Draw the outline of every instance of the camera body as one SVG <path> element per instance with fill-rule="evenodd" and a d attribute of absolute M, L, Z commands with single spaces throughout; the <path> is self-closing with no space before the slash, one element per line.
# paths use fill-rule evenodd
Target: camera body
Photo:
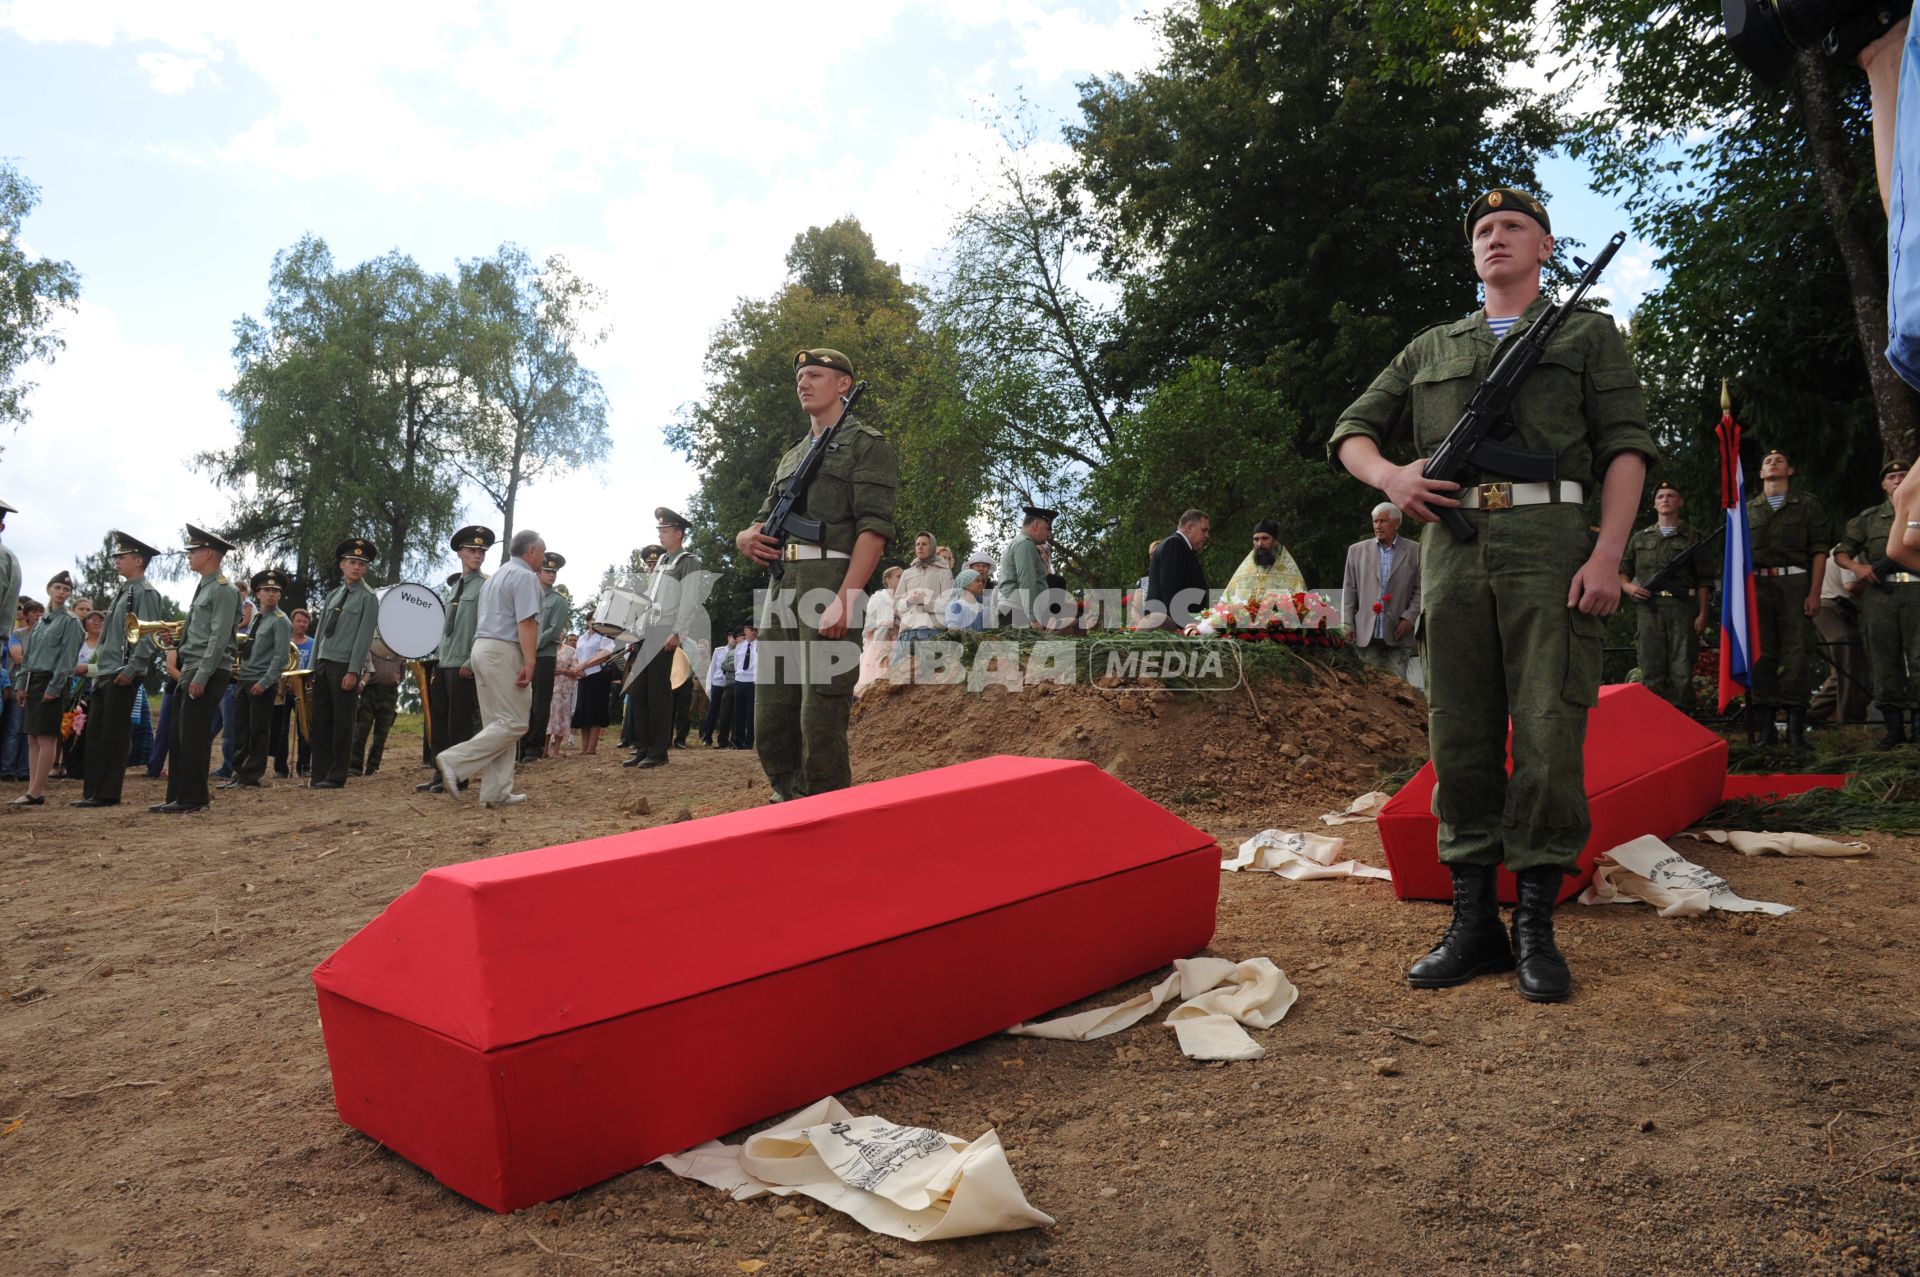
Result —
<path fill-rule="evenodd" d="M 1736 57 L 1765 82 L 1779 85 L 1786 77 L 1796 52 L 1819 47 L 1838 63 L 1851 63 L 1859 51 L 1910 13 L 1913 0 L 1722 0 L 1727 40 Z"/>

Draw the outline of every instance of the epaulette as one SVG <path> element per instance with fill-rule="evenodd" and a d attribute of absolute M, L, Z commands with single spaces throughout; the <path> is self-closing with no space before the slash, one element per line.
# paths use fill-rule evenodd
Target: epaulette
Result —
<path fill-rule="evenodd" d="M 853 428 L 874 438 L 884 440 L 886 436 L 876 428 L 864 420 L 856 418 L 849 423 Z"/>

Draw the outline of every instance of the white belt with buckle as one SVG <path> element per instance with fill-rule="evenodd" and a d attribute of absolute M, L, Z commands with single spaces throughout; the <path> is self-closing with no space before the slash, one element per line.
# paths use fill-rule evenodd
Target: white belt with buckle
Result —
<path fill-rule="evenodd" d="M 1462 508 L 1493 510 L 1558 502 L 1581 504 L 1584 500 L 1584 490 L 1581 484 L 1570 481 L 1560 481 L 1557 486 L 1547 482 L 1495 482 L 1466 487 L 1452 495 L 1458 498 Z"/>
<path fill-rule="evenodd" d="M 1802 566 L 1789 566 L 1785 567 L 1755 568 L 1755 575 L 1773 577 L 1805 574 L 1810 570 Z"/>
<path fill-rule="evenodd" d="M 850 559 L 850 553 L 825 549 L 817 545 L 801 542 L 789 541 L 784 545 L 782 557 L 785 561 L 793 561 L 823 559 Z"/>
<path fill-rule="evenodd" d="M 1907 584 L 1920 583 L 1920 574 L 1902 571 L 1889 574 L 1881 579 L 1885 582 L 1892 584 Z"/>

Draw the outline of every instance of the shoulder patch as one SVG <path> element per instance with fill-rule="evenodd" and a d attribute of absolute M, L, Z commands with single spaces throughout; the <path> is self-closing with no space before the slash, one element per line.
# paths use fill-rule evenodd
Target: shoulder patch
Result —
<path fill-rule="evenodd" d="M 863 419 L 857 418 L 848 424 L 856 431 L 877 439 L 885 439 L 885 434 Z"/>

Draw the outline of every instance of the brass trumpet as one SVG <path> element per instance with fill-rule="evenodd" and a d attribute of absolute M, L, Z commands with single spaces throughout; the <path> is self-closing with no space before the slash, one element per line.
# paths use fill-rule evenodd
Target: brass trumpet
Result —
<path fill-rule="evenodd" d="M 148 637 L 154 638 L 158 647 L 171 648 L 177 645 L 177 637 L 174 632 L 183 628 L 186 622 L 154 621 L 140 621 L 135 615 L 128 615 L 125 624 L 125 641 L 131 646 Z"/>

